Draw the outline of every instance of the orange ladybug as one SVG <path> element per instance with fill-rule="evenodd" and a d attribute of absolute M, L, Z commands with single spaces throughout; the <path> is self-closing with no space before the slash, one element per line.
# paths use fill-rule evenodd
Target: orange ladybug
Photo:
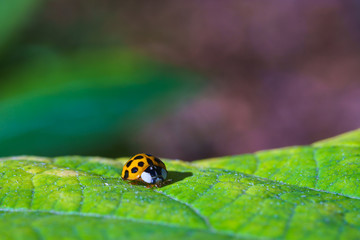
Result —
<path fill-rule="evenodd" d="M 122 179 L 127 180 L 134 180 L 141 181 L 147 184 L 158 184 L 166 180 L 167 172 L 165 164 L 158 158 L 149 154 L 141 153 L 134 156 L 127 161 L 124 165 L 122 172 Z"/>

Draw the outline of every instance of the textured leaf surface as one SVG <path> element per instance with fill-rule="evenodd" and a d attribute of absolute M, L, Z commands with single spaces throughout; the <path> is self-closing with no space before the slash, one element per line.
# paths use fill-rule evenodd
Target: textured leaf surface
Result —
<path fill-rule="evenodd" d="M 156 189 L 148 189 L 143 186 L 131 185 L 120 178 L 122 165 L 126 159 L 115 160 L 84 157 L 67 157 L 49 158 L 27 157 L 5 158 L 0 161 L 1 174 L 0 183 L 1 214 L 0 233 L 4 239 L 91 239 L 179 239 L 360 239 L 360 233 L 360 174 L 359 170 L 360 156 L 360 131 L 355 131 L 351 133 L 306 147 L 293 147 L 260 152 L 253 154 L 234 156 L 195 162 L 191 164 L 179 161 L 165 161 L 169 170 L 169 177 L 173 179 L 172 184 Z"/>

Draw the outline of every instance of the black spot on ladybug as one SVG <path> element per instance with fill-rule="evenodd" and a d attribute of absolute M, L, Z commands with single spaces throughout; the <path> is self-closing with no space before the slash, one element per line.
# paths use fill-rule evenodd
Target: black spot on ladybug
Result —
<path fill-rule="evenodd" d="M 145 154 L 150 157 L 153 155 L 149 154 Z"/>
<path fill-rule="evenodd" d="M 162 164 L 162 162 L 159 158 L 155 158 L 155 160 L 158 164 Z"/>
<path fill-rule="evenodd" d="M 151 176 L 152 177 L 158 176 L 157 175 L 157 174 L 154 168 L 153 170 L 153 167 L 147 167 L 149 168 L 145 169 L 145 172 L 149 173 Z"/>
<path fill-rule="evenodd" d="M 122 178 L 127 179 L 129 177 L 129 173 L 127 169 L 124 174 L 124 177 Z"/>
<path fill-rule="evenodd" d="M 133 167 L 131 170 L 132 173 L 134 173 L 138 172 L 138 168 L 137 167 Z"/>
<path fill-rule="evenodd" d="M 132 160 L 130 161 L 126 164 L 127 167 L 131 167 L 130 166 L 133 161 Z"/>
<path fill-rule="evenodd" d="M 134 159 L 134 160 L 138 159 L 142 159 L 144 157 L 140 155 L 138 157 L 137 155 Z"/>
<path fill-rule="evenodd" d="M 156 167 L 155 170 L 157 174 L 157 175 L 161 175 L 162 174 L 161 171 L 162 168 L 158 167 Z"/>
<path fill-rule="evenodd" d="M 147 159 L 148 164 L 152 166 L 153 164 L 152 160 L 148 158 Z"/>
<path fill-rule="evenodd" d="M 140 161 L 139 163 L 138 161 L 138 166 L 141 167 L 145 166 L 144 165 L 144 162 Z"/>

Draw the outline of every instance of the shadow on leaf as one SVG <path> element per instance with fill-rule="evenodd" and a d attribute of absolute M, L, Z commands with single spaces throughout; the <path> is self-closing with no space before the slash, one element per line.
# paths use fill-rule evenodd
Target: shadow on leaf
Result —
<path fill-rule="evenodd" d="M 194 174 L 191 172 L 184 172 L 172 171 L 168 171 L 168 175 L 167 178 L 172 180 L 171 183 L 167 184 L 169 185 L 173 184 L 182 180 L 188 177 L 190 177 Z"/>
<path fill-rule="evenodd" d="M 127 180 L 131 185 L 135 185 L 144 186 L 148 188 L 152 188 L 157 187 L 159 188 L 173 184 L 182 180 L 193 175 L 193 173 L 191 172 L 184 172 L 172 171 L 168 171 L 168 175 L 166 180 L 165 181 L 158 184 L 150 184 L 150 185 L 140 180 L 133 180 L 131 181 Z"/>

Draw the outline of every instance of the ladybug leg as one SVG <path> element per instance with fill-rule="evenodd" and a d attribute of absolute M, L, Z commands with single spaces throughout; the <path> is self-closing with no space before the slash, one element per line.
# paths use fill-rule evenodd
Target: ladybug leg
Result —
<path fill-rule="evenodd" d="M 162 186 L 165 186 L 171 183 L 172 181 L 172 179 L 168 179 L 162 182 Z"/>
<path fill-rule="evenodd" d="M 130 181 L 128 182 L 132 185 L 140 185 L 141 183 L 141 182 L 137 180 L 132 180 L 134 181 Z"/>
<path fill-rule="evenodd" d="M 159 183 L 155 184 L 155 188 L 156 187 L 158 188 L 163 187 L 171 183 L 172 181 L 172 179 L 168 179 L 164 181 Z"/>

